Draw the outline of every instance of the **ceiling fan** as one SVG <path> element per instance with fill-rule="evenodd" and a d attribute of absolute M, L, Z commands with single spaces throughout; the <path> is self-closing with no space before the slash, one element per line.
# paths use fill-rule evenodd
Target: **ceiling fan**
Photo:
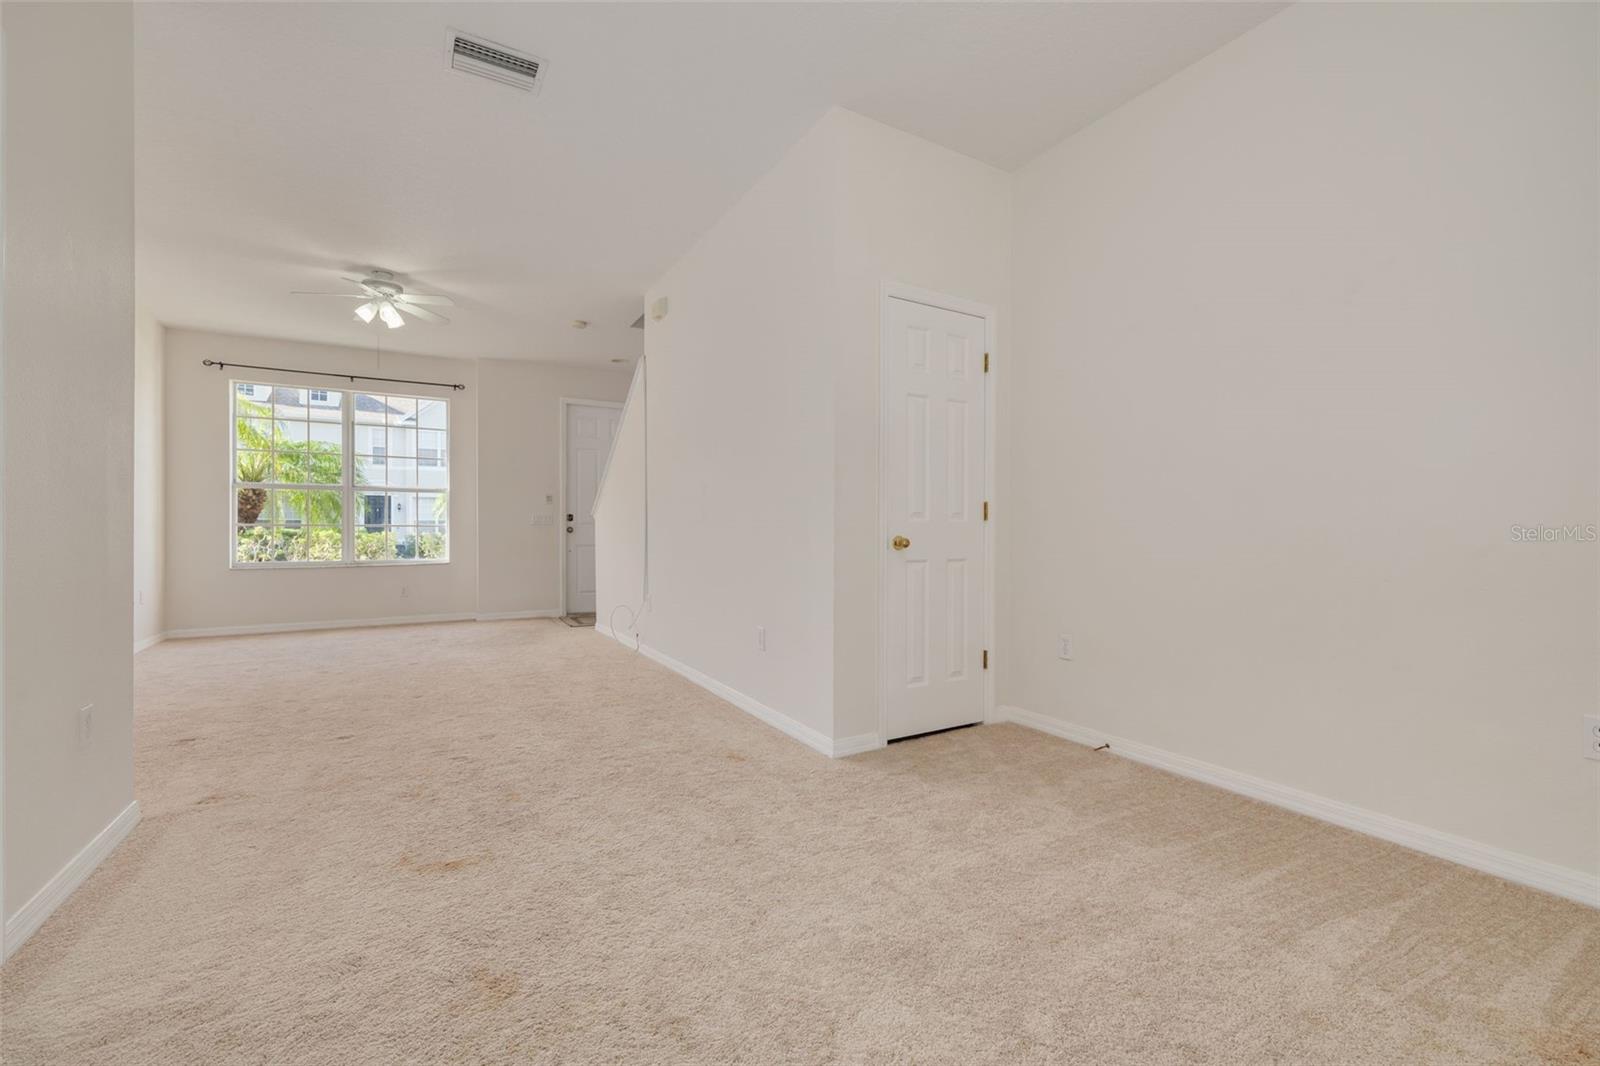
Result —
<path fill-rule="evenodd" d="M 363 300 L 362 304 L 354 309 L 356 317 L 364 323 L 370 323 L 376 317 L 392 330 L 406 324 L 401 312 L 432 322 L 449 323 L 447 318 L 420 305 L 453 305 L 453 300 L 442 295 L 407 292 L 390 271 L 373 269 L 362 279 L 346 277 L 341 279 L 359 287 L 363 291 L 356 293 L 295 291 L 292 295 L 318 295 Z"/>

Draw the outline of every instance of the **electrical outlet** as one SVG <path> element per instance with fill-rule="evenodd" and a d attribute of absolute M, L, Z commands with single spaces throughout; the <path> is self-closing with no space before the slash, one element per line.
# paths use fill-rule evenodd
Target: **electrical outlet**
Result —
<path fill-rule="evenodd" d="M 1064 660 L 1071 660 L 1073 657 L 1073 644 L 1071 636 L 1067 635 L 1060 635 L 1058 638 L 1058 658 Z"/>
<path fill-rule="evenodd" d="M 1584 720 L 1584 754 L 1587 759 L 1600 760 L 1600 715 L 1585 715 Z"/>
<path fill-rule="evenodd" d="M 94 707 L 92 703 L 80 708 L 77 713 L 77 741 L 79 748 L 88 748 L 92 742 L 93 726 L 93 717 Z"/>
<path fill-rule="evenodd" d="M 766 651 L 766 632 L 764 626 L 755 626 L 756 648 L 761 651 Z"/>
<path fill-rule="evenodd" d="M 408 586 L 402 585 L 400 588 L 400 596 L 403 598 L 408 598 L 409 594 Z"/>

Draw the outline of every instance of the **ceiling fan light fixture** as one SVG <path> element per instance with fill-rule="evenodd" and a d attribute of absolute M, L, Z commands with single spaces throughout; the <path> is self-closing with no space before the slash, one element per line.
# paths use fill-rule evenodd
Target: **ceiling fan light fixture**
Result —
<path fill-rule="evenodd" d="M 343 278 L 347 282 L 360 288 L 360 292 L 329 292 L 295 291 L 295 295 L 330 296 L 361 301 L 354 309 L 356 318 L 363 323 L 370 324 L 376 319 L 392 330 L 408 324 L 401 311 L 428 322 L 447 324 L 450 320 L 422 305 L 452 306 L 454 301 L 447 296 L 431 293 L 408 293 L 391 272 L 374 269 L 364 279 Z"/>

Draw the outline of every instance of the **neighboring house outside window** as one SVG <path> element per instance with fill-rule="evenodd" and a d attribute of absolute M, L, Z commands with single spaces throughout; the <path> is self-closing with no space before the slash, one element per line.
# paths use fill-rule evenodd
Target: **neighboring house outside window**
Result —
<path fill-rule="evenodd" d="M 231 397 L 234 418 L 231 564 L 237 567 L 448 561 L 448 402 L 442 399 L 235 382 Z"/>

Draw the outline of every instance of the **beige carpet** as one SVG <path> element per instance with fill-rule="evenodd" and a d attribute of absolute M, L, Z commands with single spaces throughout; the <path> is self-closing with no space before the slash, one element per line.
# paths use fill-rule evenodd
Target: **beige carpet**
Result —
<path fill-rule="evenodd" d="M 3 969 L 0 1052 L 6 1064 L 760 1063 L 1592 1063 L 1600 1061 L 1600 913 L 1011 725 L 953 732 L 831 762 L 591 631 L 546 620 L 235 638 L 163 644 L 138 657 L 137 790 L 145 820 L 107 863 Z"/>

